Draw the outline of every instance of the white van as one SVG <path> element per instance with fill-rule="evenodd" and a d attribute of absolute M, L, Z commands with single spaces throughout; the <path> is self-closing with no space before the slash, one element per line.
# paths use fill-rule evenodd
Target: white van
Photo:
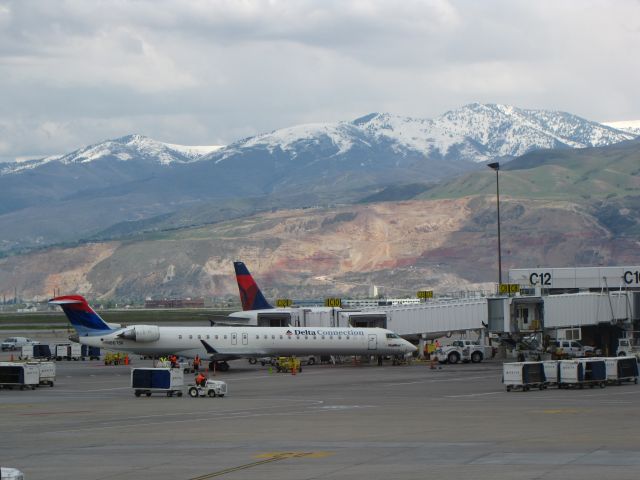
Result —
<path fill-rule="evenodd" d="M 4 340 L 1 344 L 1 351 L 10 350 L 17 350 L 21 349 L 24 345 L 35 345 L 41 343 L 30 338 L 24 337 L 9 337 Z"/>
<path fill-rule="evenodd" d="M 559 340 L 557 341 L 551 342 L 550 346 L 553 352 L 557 353 L 562 352 L 562 354 L 571 357 L 581 357 L 594 355 L 595 351 L 594 347 L 582 345 L 580 342 L 573 340 Z"/>

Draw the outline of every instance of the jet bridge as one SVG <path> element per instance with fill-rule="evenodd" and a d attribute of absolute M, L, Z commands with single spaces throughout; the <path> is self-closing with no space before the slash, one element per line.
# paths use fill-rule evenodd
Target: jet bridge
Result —
<path fill-rule="evenodd" d="M 291 312 L 281 311 L 273 311 L 275 312 L 261 313 L 257 314 L 257 327 L 286 327 L 292 324 Z"/>
<path fill-rule="evenodd" d="M 349 326 L 359 328 L 380 328 L 387 329 L 387 312 L 364 312 L 360 311 L 354 312 L 346 312 L 344 311 L 339 313 L 338 317 L 339 321 L 339 326 Z"/>
<path fill-rule="evenodd" d="M 403 336 L 445 334 L 456 331 L 479 330 L 488 327 L 488 316 L 487 299 L 472 299 L 441 301 L 437 301 L 416 305 L 403 305 L 384 307 L 378 307 L 378 311 L 383 311 L 387 318 L 387 328 Z"/>

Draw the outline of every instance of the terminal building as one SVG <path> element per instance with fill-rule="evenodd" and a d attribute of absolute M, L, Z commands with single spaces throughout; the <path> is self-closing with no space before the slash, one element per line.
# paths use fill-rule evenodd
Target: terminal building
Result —
<path fill-rule="evenodd" d="M 640 266 L 618 267 L 555 268 L 513 269 L 509 271 L 509 283 L 517 286 L 511 295 L 464 299 L 434 300 L 414 304 L 376 305 L 359 308 L 332 308 L 326 307 L 277 309 L 259 312 L 242 312 L 247 318 L 249 324 L 262 325 L 383 327 L 387 328 L 411 340 L 423 342 L 430 338 L 473 332 L 480 336 L 490 335 L 494 338 L 517 340 L 536 337 L 540 343 L 561 338 L 574 339 L 601 349 L 605 355 L 615 354 L 618 339 L 640 329 Z"/>

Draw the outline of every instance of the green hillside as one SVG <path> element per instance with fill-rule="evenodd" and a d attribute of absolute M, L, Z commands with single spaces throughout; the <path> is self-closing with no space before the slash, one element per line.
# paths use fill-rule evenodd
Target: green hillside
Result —
<path fill-rule="evenodd" d="M 548 150 L 532 152 L 503 165 L 500 174 L 500 189 L 501 195 L 524 199 L 540 198 L 569 200 L 580 203 L 605 200 L 640 195 L 640 142 L 634 141 L 607 147 L 577 150 Z M 488 168 L 483 172 L 474 172 L 435 186 L 416 198 L 427 199 L 458 198 L 473 195 L 483 195 L 495 193 L 495 173 Z"/>

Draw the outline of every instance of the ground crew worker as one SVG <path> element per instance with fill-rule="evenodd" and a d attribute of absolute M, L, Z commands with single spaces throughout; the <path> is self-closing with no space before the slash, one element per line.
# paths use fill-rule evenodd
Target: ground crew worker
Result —
<path fill-rule="evenodd" d="M 206 376 L 202 373 L 198 373 L 195 380 L 196 384 L 196 385 L 205 387 L 206 382 Z"/>
<path fill-rule="evenodd" d="M 197 354 L 193 362 L 193 367 L 195 372 L 198 372 L 200 367 L 201 361 L 200 357 Z"/>
<path fill-rule="evenodd" d="M 177 368 L 178 366 L 177 361 L 177 357 L 176 355 L 172 355 L 170 356 L 171 368 Z"/>

